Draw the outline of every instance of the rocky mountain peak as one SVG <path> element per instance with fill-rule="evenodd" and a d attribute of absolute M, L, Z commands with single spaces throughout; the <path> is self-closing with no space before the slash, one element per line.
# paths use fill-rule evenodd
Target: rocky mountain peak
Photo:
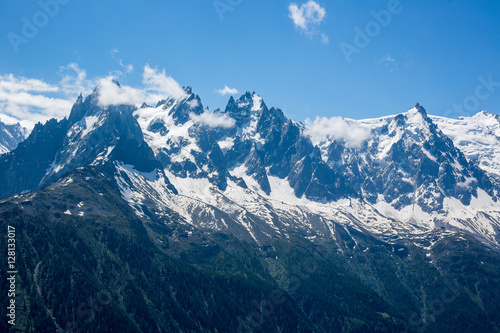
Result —
<path fill-rule="evenodd" d="M 228 114 L 232 118 L 236 120 L 236 126 L 241 128 L 248 124 L 252 122 L 257 122 L 263 112 L 267 112 L 268 110 L 262 98 L 254 92 L 252 94 L 248 91 L 237 100 L 236 100 L 231 96 L 227 105 L 224 112 Z"/>
<path fill-rule="evenodd" d="M 28 132 L 26 128 L 22 126 L 18 123 L 14 124 L 7 124 L 3 123 L 0 118 L 0 154 L 6 153 L 16 148 L 19 143 L 26 139 Z"/>

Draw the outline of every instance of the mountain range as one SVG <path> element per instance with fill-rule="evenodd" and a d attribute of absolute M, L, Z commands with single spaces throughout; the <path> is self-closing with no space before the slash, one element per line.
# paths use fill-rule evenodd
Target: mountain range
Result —
<path fill-rule="evenodd" d="M 12 150 L 17 147 L 18 143 L 26 139 L 28 135 L 28 130 L 20 125 L 19 123 L 15 124 L 8 124 L 3 123 L 0 119 L 0 154 L 6 153 Z"/>
<path fill-rule="evenodd" d="M 109 102 L 104 89 L 98 86 L 88 97 L 79 96 L 68 118 L 37 124 L 26 140 L 6 129 L 13 138 L 0 157 L 0 222 L 6 230 L 7 224 L 16 226 L 21 286 L 23 313 L 18 324 L 29 331 L 234 332 L 495 332 L 499 331 L 500 262 L 500 117 L 483 111 L 474 116 L 455 119 L 431 116 L 418 104 L 404 113 L 375 119 L 357 120 L 339 118 L 308 120 L 305 124 L 288 119 L 280 109 L 267 106 L 258 94 L 247 92 L 237 99 L 230 98 L 224 110 L 209 111 L 189 86 L 181 98 L 167 98 L 154 105 L 137 106 Z M 117 286 L 112 276 L 121 276 L 126 282 Z M 98 303 L 98 295 L 105 295 L 106 302 Z"/>

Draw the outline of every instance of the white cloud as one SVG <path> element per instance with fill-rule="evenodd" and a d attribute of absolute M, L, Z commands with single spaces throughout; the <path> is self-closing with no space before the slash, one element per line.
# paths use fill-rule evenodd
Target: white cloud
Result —
<path fill-rule="evenodd" d="M 229 95 L 227 94 L 233 95 L 238 93 L 238 90 L 234 88 L 231 88 L 226 85 L 225 85 L 223 89 L 216 90 L 216 92 L 217 92 L 222 95 Z"/>
<path fill-rule="evenodd" d="M 101 106 L 118 105 L 122 104 L 139 105 L 144 102 L 151 103 L 155 103 L 163 99 L 168 98 L 181 99 L 187 97 L 185 90 L 171 77 L 166 75 L 164 69 L 160 73 L 156 68 L 152 68 L 146 64 L 144 68 L 143 77 L 143 82 L 146 86 L 141 89 L 134 88 L 129 86 L 120 86 L 116 84 L 116 76 L 112 75 L 100 80 L 98 84 L 100 88 L 99 93 L 100 93 L 99 102 Z M 198 106 L 198 102 L 194 100 L 189 104 L 191 108 Z"/>
<path fill-rule="evenodd" d="M 345 141 L 348 146 L 359 146 L 372 135 L 369 130 L 361 127 L 353 123 L 350 123 L 340 117 L 334 117 L 330 118 L 322 117 L 317 117 L 313 122 L 308 118 L 305 122 L 306 127 L 303 132 L 304 135 L 310 137 L 313 144 L 317 145 L 328 140 L 340 140 Z"/>
<path fill-rule="evenodd" d="M 329 42 L 329 38 L 326 34 L 322 33 L 321 38 L 322 43 L 324 44 L 328 44 Z"/>
<path fill-rule="evenodd" d="M 290 3 L 288 8 L 289 10 L 289 18 L 291 18 L 296 28 L 300 31 L 311 37 L 318 34 L 318 28 L 324 21 L 326 17 L 327 13 L 325 8 L 320 6 L 317 2 L 311 0 L 303 4 L 299 7 L 296 3 Z M 330 41 L 328 37 L 325 33 L 321 33 L 321 41 L 326 44 Z"/>
<path fill-rule="evenodd" d="M 96 82 L 87 79 L 87 74 L 85 70 L 79 68 L 79 65 L 76 63 L 71 63 L 66 66 L 61 66 L 59 69 L 59 73 L 62 77 L 59 85 L 64 93 L 69 96 L 76 96 L 80 94 L 88 94 L 95 88 Z"/>
<path fill-rule="evenodd" d="M 134 105 L 142 103 L 145 99 L 142 91 L 128 86 L 119 86 L 116 81 L 115 77 L 111 76 L 99 80 L 98 87 L 98 91 L 99 95 L 98 100 L 99 105 L 105 107 L 113 105 Z"/>
<path fill-rule="evenodd" d="M 3 113 L 0 113 L 0 121 L 8 125 L 11 125 L 19 123 L 20 121 L 19 119 L 12 117 Z"/>
<path fill-rule="evenodd" d="M 13 92 L 18 92 L 22 91 L 27 92 L 27 91 L 38 92 L 56 92 L 60 89 L 58 87 L 54 86 L 37 79 L 30 79 L 22 77 L 15 77 L 12 73 L 7 75 L 0 75 L 0 89 L 4 91 Z"/>
<path fill-rule="evenodd" d="M 150 90 L 151 90 L 164 96 L 162 98 L 171 97 L 175 99 L 180 99 L 186 97 L 186 93 L 182 87 L 171 77 L 166 75 L 164 69 L 160 74 L 156 68 L 151 68 L 148 64 L 144 67 L 143 80 L 144 84 L 148 85 Z"/>
<path fill-rule="evenodd" d="M 24 126 L 31 129 L 37 121 L 42 122 L 54 117 L 60 119 L 67 115 L 71 109 L 72 101 L 62 98 L 58 98 L 50 95 L 59 94 L 62 89 L 56 86 L 47 83 L 41 80 L 22 77 L 17 77 L 11 74 L 6 75 L 0 75 L 0 117 L 11 123 L 19 121 Z"/>
<path fill-rule="evenodd" d="M 230 128 L 234 127 L 236 123 L 235 119 L 231 118 L 227 114 L 223 113 L 213 113 L 207 110 L 205 112 L 199 115 L 193 114 L 189 115 L 194 122 L 211 127 L 215 127 Z"/>

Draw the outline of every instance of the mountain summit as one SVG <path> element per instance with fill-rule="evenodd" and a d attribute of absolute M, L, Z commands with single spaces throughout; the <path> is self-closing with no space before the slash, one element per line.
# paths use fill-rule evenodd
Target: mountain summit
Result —
<path fill-rule="evenodd" d="M 23 127 L 18 123 L 9 125 L 4 123 L 0 120 L 0 154 L 6 153 L 16 148 L 18 144 L 26 138 L 28 133 L 27 129 Z"/>

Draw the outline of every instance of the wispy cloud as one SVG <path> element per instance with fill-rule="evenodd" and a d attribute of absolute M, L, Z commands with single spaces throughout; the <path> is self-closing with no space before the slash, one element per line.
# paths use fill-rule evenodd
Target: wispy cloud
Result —
<path fill-rule="evenodd" d="M 161 73 L 155 68 L 151 68 L 147 63 L 144 68 L 143 77 L 143 82 L 148 86 L 148 90 L 152 91 L 153 93 L 157 93 L 161 94 L 162 98 L 171 97 L 177 99 L 183 98 L 186 96 L 186 92 L 184 90 L 172 77 L 165 74 L 165 68 Z"/>
<path fill-rule="evenodd" d="M 321 39 L 322 43 L 327 44 L 329 43 L 329 38 L 326 34 L 322 33 L 321 35 Z"/>
<path fill-rule="evenodd" d="M 233 95 L 238 93 L 238 90 L 234 88 L 231 88 L 226 85 L 225 86 L 223 89 L 220 89 L 215 91 L 222 95 Z"/>
<path fill-rule="evenodd" d="M 236 123 L 235 119 L 231 118 L 227 114 L 223 113 L 213 113 L 207 110 L 205 112 L 199 115 L 191 114 L 191 118 L 194 122 L 211 127 L 215 127 L 230 128 L 234 127 Z"/>
<path fill-rule="evenodd" d="M 129 64 L 125 65 L 122 60 L 123 59 L 119 59 L 119 64 L 124 68 L 126 73 L 131 73 L 134 69 L 133 65 Z"/>
<path fill-rule="evenodd" d="M 320 34 L 319 33 L 318 27 L 323 23 L 326 18 L 327 13 L 325 8 L 318 3 L 312 0 L 311 0 L 299 6 L 294 3 L 290 3 L 288 8 L 289 12 L 289 18 L 291 18 L 296 28 L 296 29 L 310 37 Z M 329 38 L 325 33 L 321 33 L 321 41 L 326 44 L 329 43 Z"/>
<path fill-rule="evenodd" d="M 59 75 L 61 75 L 61 80 L 59 84 L 60 89 L 68 96 L 76 96 L 79 94 L 89 94 L 95 87 L 96 82 L 91 80 L 87 80 L 87 74 L 85 70 L 81 69 L 77 63 L 71 63 L 66 66 L 61 66 L 59 69 Z"/>
<path fill-rule="evenodd" d="M 378 60 L 378 63 L 383 65 L 386 67 L 393 66 L 397 64 L 396 59 L 392 57 L 391 57 L 389 53 L 388 53 L 384 55 Z"/>
<path fill-rule="evenodd" d="M 111 53 L 112 58 L 116 60 L 121 67 L 125 70 L 125 73 L 129 73 L 133 72 L 134 68 L 133 65 L 129 64 L 124 64 L 123 59 L 119 58 L 116 57 L 117 54 L 121 52 L 116 48 L 112 50 Z"/>
<path fill-rule="evenodd" d="M 318 145 L 328 140 L 340 140 L 345 141 L 347 145 L 353 147 L 360 146 L 365 140 L 369 138 L 371 134 L 369 130 L 361 127 L 353 123 L 348 122 L 344 119 L 340 117 L 334 117 L 330 118 L 322 117 L 317 117 L 314 121 L 308 118 L 305 122 L 305 128 L 303 132 L 303 135 L 310 137 L 313 144 Z"/>

